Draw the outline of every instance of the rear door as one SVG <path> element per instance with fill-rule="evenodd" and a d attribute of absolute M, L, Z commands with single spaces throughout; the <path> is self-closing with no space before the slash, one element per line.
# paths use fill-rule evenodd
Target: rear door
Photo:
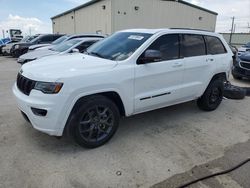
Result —
<path fill-rule="evenodd" d="M 230 61 L 231 63 L 232 59 L 229 55 L 228 57 L 227 51 L 220 39 L 214 36 L 204 36 L 207 46 L 207 48 L 208 60 L 213 62 L 214 66 L 215 69 L 216 67 L 216 72 L 224 72 L 228 69 L 231 68 Z"/>
<path fill-rule="evenodd" d="M 157 51 L 161 53 L 161 59 L 157 59 L 156 61 L 143 64 L 137 64 L 135 70 L 135 111 L 136 113 L 170 105 L 175 103 L 179 100 L 180 96 L 180 90 L 182 82 L 183 74 L 183 59 L 180 59 L 179 40 L 179 34 L 168 34 L 160 37 L 153 42 L 146 50 L 152 50 Z M 139 59 L 145 54 L 145 51 Z"/>
<path fill-rule="evenodd" d="M 181 37 L 181 56 L 184 58 L 185 66 L 184 74 L 182 92 L 181 90 L 183 100 L 191 100 L 196 97 L 200 95 L 200 93 L 203 89 L 204 83 L 207 79 L 209 75 L 211 66 L 214 62 L 212 60 L 210 61 L 206 54 L 206 46 L 204 38 L 202 35 L 190 34 L 182 34 Z"/>

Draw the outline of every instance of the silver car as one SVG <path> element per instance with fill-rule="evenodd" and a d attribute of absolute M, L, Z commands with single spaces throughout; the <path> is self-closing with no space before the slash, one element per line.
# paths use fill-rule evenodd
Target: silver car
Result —
<path fill-rule="evenodd" d="M 23 55 L 18 58 L 17 62 L 21 64 L 24 64 L 31 61 L 42 58 L 42 57 L 56 55 L 70 53 L 75 53 L 80 52 L 80 53 L 84 52 L 87 48 L 96 42 L 102 39 L 103 38 L 96 38 L 90 37 L 92 38 L 79 38 L 70 40 L 55 46 L 49 49 L 39 50 L 32 51 L 27 53 Z"/>

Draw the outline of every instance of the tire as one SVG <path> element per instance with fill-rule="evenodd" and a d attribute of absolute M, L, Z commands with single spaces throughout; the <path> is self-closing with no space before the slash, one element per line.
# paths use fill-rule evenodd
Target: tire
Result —
<path fill-rule="evenodd" d="M 197 100 L 197 104 L 200 109 L 206 111 L 212 111 L 218 108 L 218 107 L 221 103 L 223 98 L 224 89 L 224 85 L 222 80 L 218 79 L 211 81 L 203 95 Z"/>
<path fill-rule="evenodd" d="M 229 99 L 235 99 L 237 100 L 244 99 L 246 95 L 246 90 L 243 88 L 236 86 L 230 85 L 226 85 L 224 89 L 224 97 L 228 98 Z"/>
<path fill-rule="evenodd" d="M 99 95 L 88 97 L 82 100 L 80 104 L 78 109 L 75 110 L 69 123 L 69 134 L 80 146 L 88 148 L 95 148 L 100 146 L 104 144 L 110 140 L 118 129 L 119 123 L 120 115 L 119 111 L 117 107 L 111 100 L 106 97 Z"/>

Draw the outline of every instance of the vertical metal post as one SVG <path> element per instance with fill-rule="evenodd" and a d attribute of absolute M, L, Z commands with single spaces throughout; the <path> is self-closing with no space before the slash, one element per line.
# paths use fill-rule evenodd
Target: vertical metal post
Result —
<path fill-rule="evenodd" d="M 234 28 L 234 23 L 235 17 L 232 17 L 232 23 L 230 37 L 229 44 L 231 45 L 232 40 L 232 36 Z"/>

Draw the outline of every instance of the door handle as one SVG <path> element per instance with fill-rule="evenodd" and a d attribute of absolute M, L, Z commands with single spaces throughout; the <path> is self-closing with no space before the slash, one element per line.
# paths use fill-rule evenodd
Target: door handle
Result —
<path fill-rule="evenodd" d="M 214 61 L 214 59 L 212 58 L 210 58 L 206 60 L 207 62 L 210 61 Z"/>
<path fill-rule="evenodd" d="M 180 63 L 175 63 L 174 62 L 173 67 L 182 67 L 183 65 L 183 64 L 179 62 Z"/>

